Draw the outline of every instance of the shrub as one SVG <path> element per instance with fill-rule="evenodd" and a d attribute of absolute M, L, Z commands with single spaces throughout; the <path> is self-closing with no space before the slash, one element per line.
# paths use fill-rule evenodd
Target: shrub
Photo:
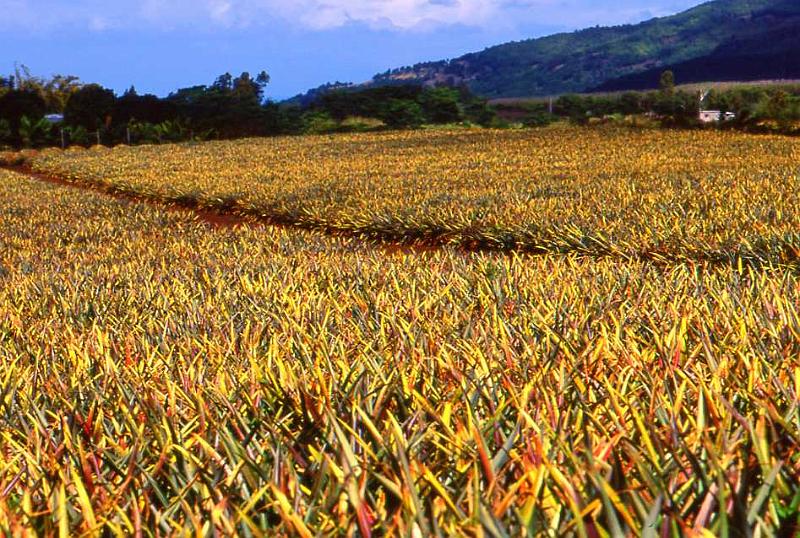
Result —
<path fill-rule="evenodd" d="M 342 121 L 340 125 L 341 130 L 351 132 L 367 132 L 381 129 L 386 127 L 385 123 L 379 119 L 370 117 L 352 116 Z"/>
<path fill-rule="evenodd" d="M 339 131 L 339 125 L 330 115 L 325 112 L 309 112 L 303 116 L 304 132 L 308 134 L 323 134 Z"/>
<path fill-rule="evenodd" d="M 382 119 L 387 126 L 395 128 L 415 128 L 420 126 L 424 123 L 425 119 L 421 106 L 417 103 L 412 101 L 396 99 L 390 99 L 384 110 Z"/>

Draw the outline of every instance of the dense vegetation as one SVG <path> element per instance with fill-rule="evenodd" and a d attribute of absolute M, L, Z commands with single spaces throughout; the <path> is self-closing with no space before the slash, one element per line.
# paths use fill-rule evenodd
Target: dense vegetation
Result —
<path fill-rule="evenodd" d="M 486 102 L 461 89 L 409 86 L 325 92 L 306 102 L 279 104 L 265 100 L 264 91 L 270 78 L 264 71 L 254 78 L 246 72 L 237 77 L 222 75 L 211 85 L 180 89 L 165 98 L 138 94 L 133 87 L 121 96 L 96 84 L 82 84 L 74 77 L 36 78 L 22 68 L 14 76 L 0 79 L 0 146 L 27 147 L 103 144 L 132 144 L 308 133 L 339 132 L 418 127 L 424 124 L 442 124 L 466 121 L 485 125 L 491 123 L 494 117 Z M 63 113 L 63 124 L 55 126 L 44 118 L 46 113 Z"/>
<path fill-rule="evenodd" d="M 800 8 L 796 2 L 777 3 L 758 15 L 767 23 L 746 28 L 719 46 L 710 54 L 667 66 L 679 80 L 687 82 L 768 80 L 800 78 L 800 56 L 796 53 L 800 48 Z M 607 81 L 598 87 L 598 91 L 615 91 L 635 89 L 650 89 L 656 87 L 660 74 L 665 68 L 661 66 Z"/>
<path fill-rule="evenodd" d="M 394 83 L 399 79 L 430 83 L 468 84 L 471 90 L 486 97 L 511 97 L 544 96 L 588 91 L 627 75 L 633 77 L 610 83 L 607 89 L 651 89 L 656 87 L 659 74 L 666 69 L 672 68 L 682 82 L 694 82 L 716 80 L 751 80 L 800 77 L 800 65 L 797 60 L 798 38 L 800 31 L 800 5 L 794 0 L 715 0 L 673 16 L 655 19 L 640 24 L 590 29 L 500 45 L 447 61 L 433 62 L 392 70 L 375 77 L 374 83 Z"/>
<path fill-rule="evenodd" d="M 486 131 L 309 137 L 47 152 L 35 166 L 72 179 L 168 200 L 181 195 L 229 211 L 294 211 L 298 218 L 412 232 L 434 221 L 467 235 L 469 225 L 488 234 L 550 230 L 555 244 L 579 246 L 577 253 L 531 256 L 466 253 L 448 249 L 405 252 L 347 239 L 271 227 L 213 227 L 190 214 L 43 184 L 0 170 L 0 531 L 14 535 L 34 530 L 41 535 L 168 535 L 183 532 L 230 535 L 580 536 L 793 535 L 800 512 L 800 320 L 797 223 L 799 145 L 794 139 L 711 132 Z M 726 259 L 705 259 L 708 249 L 729 253 Z M 652 259 L 626 255 L 650 249 Z"/>
<path fill-rule="evenodd" d="M 370 87 L 336 86 L 281 104 L 264 101 L 264 89 L 269 77 L 264 73 L 253 79 L 247 72 L 236 78 L 224 74 L 212 85 L 179 90 L 165 98 L 137 94 L 133 88 L 117 98 L 112 91 L 93 84 L 83 85 L 74 77 L 55 76 L 50 81 L 28 76 L 0 80 L 0 146 L 29 147 L 106 144 L 141 144 L 308 133 L 314 134 L 406 129 L 435 124 L 457 124 L 493 127 L 544 126 L 557 121 L 587 124 L 599 121 L 642 126 L 699 127 L 698 114 L 701 107 L 733 112 L 737 118 L 718 127 L 751 131 L 796 134 L 800 131 L 800 85 L 732 85 L 709 91 L 676 89 L 673 72 L 667 71 L 659 76 L 660 91 L 602 94 L 567 94 L 553 100 L 509 100 L 490 103 L 473 95 L 466 87 L 428 87 L 403 85 Z M 42 118 L 44 113 L 64 110 L 64 122 L 57 126 Z"/>
<path fill-rule="evenodd" d="M 501 100 L 492 105 L 501 122 L 513 122 L 528 126 L 543 126 L 566 118 L 577 125 L 601 122 L 633 125 L 695 128 L 703 126 L 698 120 L 700 109 L 734 113 L 733 119 L 704 127 L 764 133 L 779 133 L 793 135 L 800 133 L 800 84 L 723 85 L 701 85 L 692 89 L 677 89 L 670 84 L 664 85 L 665 79 L 674 76 L 669 70 L 659 75 L 660 90 L 647 92 L 621 92 L 606 94 L 567 94 L 551 100 Z"/>

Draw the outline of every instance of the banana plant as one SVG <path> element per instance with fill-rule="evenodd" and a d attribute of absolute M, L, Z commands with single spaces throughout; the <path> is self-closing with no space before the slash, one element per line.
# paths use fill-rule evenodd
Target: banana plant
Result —
<path fill-rule="evenodd" d="M 45 119 L 34 120 L 24 115 L 20 121 L 19 134 L 25 147 L 33 147 L 45 142 L 52 128 L 52 124 Z"/>

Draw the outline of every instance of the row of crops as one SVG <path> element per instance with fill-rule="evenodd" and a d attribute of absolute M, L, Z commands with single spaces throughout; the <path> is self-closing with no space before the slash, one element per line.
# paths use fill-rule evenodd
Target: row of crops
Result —
<path fill-rule="evenodd" d="M 800 278 L 791 268 L 707 263 L 661 265 L 616 257 L 492 255 L 444 249 L 420 253 L 391 252 L 356 240 L 282 229 L 210 227 L 192 215 L 40 183 L 0 170 L 0 529 L 13 535 L 33 529 L 41 535 L 209 535 L 600 536 L 630 534 L 647 536 L 720 535 L 748 530 L 762 536 L 796 531 L 800 501 Z M 325 146 L 322 140 L 265 158 L 259 152 L 288 141 L 232 142 L 194 148 L 141 148 L 46 156 L 37 166 L 144 190 L 194 192 L 208 201 L 225 192 L 248 192 L 246 204 L 279 203 L 279 185 L 264 178 L 272 163 L 246 176 L 253 163 L 330 152 L 327 170 L 297 159 L 300 171 L 284 184 L 312 214 L 354 219 L 378 194 L 340 183 L 350 194 L 319 201 L 307 193 L 346 171 L 341 144 L 360 143 L 344 137 Z M 510 226 L 535 210 L 554 223 L 568 198 L 554 195 L 519 209 L 497 201 L 522 195 L 499 185 L 470 183 L 481 171 L 465 161 L 450 178 L 435 177 L 436 159 L 415 159 L 406 134 L 385 137 L 385 157 L 369 138 L 370 157 L 347 178 L 381 191 L 382 205 L 363 219 L 406 206 L 408 223 L 420 209 L 408 202 L 412 192 L 429 201 L 427 212 L 446 221 L 469 218 L 476 191 L 491 191 L 483 219 Z M 765 181 L 749 209 L 739 202 L 754 189 L 720 178 L 739 177 L 710 153 L 705 175 L 691 162 L 670 178 L 728 186 L 723 193 L 692 191 L 744 226 L 769 225 L 753 217 L 762 205 L 776 209 L 772 232 L 790 230 L 794 192 Z M 637 242 L 653 230 L 665 234 L 670 217 L 642 203 L 639 216 L 627 221 L 604 215 L 614 236 Z M 680 237 L 720 244 L 735 233 L 712 212 Z M 575 217 L 599 223 L 588 198 L 572 198 Z M 435 197 L 449 180 L 469 191 L 460 202 Z M 581 184 L 610 200 L 634 188 L 593 186 L 587 178 Z M 431 180 L 430 194 L 396 179 L 412 172 Z M 379 167 L 399 167 L 385 186 L 368 169 L 370 158 Z M 789 182 L 780 153 L 763 176 Z M 655 200 L 678 195 L 653 188 L 646 194 Z M 624 144 L 611 138 L 612 150 L 626 156 Z M 541 162 L 530 168 L 552 171 L 560 165 Z M 492 145 L 465 133 L 461 142 Z M 504 160 L 523 157 L 497 155 L 489 173 Z M 223 174 L 225 160 L 242 166 Z M 762 140 L 785 150 L 790 143 Z"/>
<path fill-rule="evenodd" d="M 393 241 L 547 253 L 576 253 L 596 257 L 648 260 L 664 264 L 701 261 L 796 264 L 800 247 L 800 183 L 797 172 L 800 144 L 796 139 L 709 131 L 632 131 L 621 129 L 580 130 L 566 126 L 533 131 L 458 130 L 244 140 L 201 144 L 47 152 L 32 160 L 37 171 L 147 197 L 253 215 L 274 222 L 327 231 L 335 231 Z"/>

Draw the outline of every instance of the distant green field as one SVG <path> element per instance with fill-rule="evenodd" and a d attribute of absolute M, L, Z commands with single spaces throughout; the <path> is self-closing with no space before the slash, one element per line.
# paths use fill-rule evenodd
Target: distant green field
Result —
<path fill-rule="evenodd" d="M 726 90 L 741 87 L 773 87 L 777 86 L 795 89 L 800 89 L 800 80 L 794 79 L 786 80 L 768 80 L 733 82 L 712 82 L 714 81 L 677 85 L 676 90 L 689 92 L 709 90 Z M 549 97 L 522 97 L 493 99 L 488 102 L 492 105 L 520 105 L 528 103 L 534 103 L 539 104 L 548 102 L 551 98 L 556 99 L 561 95 L 554 95 Z M 623 91 L 618 92 L 604 92 L 582 93 L 576 95 L 612 96 L 627 93 Z"/>

